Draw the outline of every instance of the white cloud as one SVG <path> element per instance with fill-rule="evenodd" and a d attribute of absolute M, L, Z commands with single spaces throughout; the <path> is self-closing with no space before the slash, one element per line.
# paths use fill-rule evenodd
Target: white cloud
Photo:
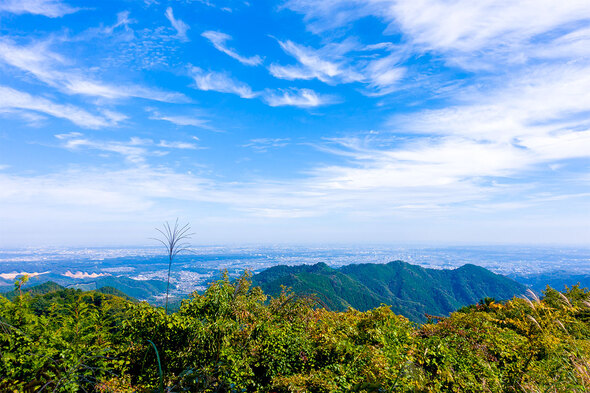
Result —
<path fill-rule="evenodd" d="M 187 149 L 192 150 L 199 149 L 199 146 L 193 143 L 174 141 L 169 141 L 161 140 L 157 145 L 157 146 L 166 148 L 181 149 Z"/>
<path fill-rule="evenodd" d="M 178 126 L 191 126 L 209 129 L 211 129 L 208 119 L 204 119 L 199 116 L 168 115 L 162 114 L 156 111 L 152 111 L 150 119 L 166 121 L 174 124 Z"/>
<path fill-rule="evenodd" d="M 252 149 L 258 153 L 263 153 L 267 151 L 272 148 L 281 148 L 287 146 L 290 142 L 290 138 L 256 138 L 251 140 L 246 144 L 242 145 L 242 147 L 247 147 Z"/>
<path fill-rule="evenodd" d="M 291 80 L 296 79 L 311 79 L 316 78 L 324 82 L 331 83 L 348 83 L 362 80 L 363 76 L 347 65 L 347 60 L 345 55 L 357 46 L 353 41 L 345 41 L 339 44 L 329 44 L 318 50 L 306 47 L 288 40 L 286 41 L 278 41 L 282 49 L 297 60 L 300 64 L 293 66 L 283 66 L 276 64 L 272 64 L 269 68 L 272 75 L 278 78 Z"/>
<path fill-rule="evenodd" d="M 184 149 L 195 150 L 201 148 L 193 143 L 178 141 L 170 141 L 160 140 L 160 142 L 156 143 L 150 139 L 132 137 L 127 141 L 101 141 L 87 138 L 82 134 L 75 131 L 70 133 L 54 135 L 58 140 L 63 141 L 62 147 L 71 150 L 90 149 L 108 153 L 115 153 L 124 157 L 126 161 L 134 164 L 141 165 L 145 164 L 147 156 L 161 156 L 168 153 L 160 150 L 156 150 L 153 148 L 180 149 Z"/>
<path fill-rule="evenodd" d="M 208 39 L 213 45 L 216 49 L 239 61 L 241 63 L 245 65 L 254 66 L 262 64 L 262 58 L 257 55 L 250 57 L 244 57 L 238 54 L 236 50 L 227 46 L 226 43 L 233 38 L 229 35 L 224 33 L 213 31 L 207 31 L 203 33 L 202 32 L 202 36 Z"/>
<path fill-rule="evenodd" d="M 209 7 L 216 8 L 227 13 L 231 13 L 235 10 L 231 7 L 243 6 L 247 7 L 250 6 L 250 3 L 246 1 L 240 2 L 235 2 L 234 0 L 218 1 L 220 0 L 215 1 L 203 0 L 190 0 L 200 3 Z M 228 5 L 223 5 L 222 3 L 226 3 Z"/>
<path fill-rule="evenodd" d="M 195 82 L 195 87 L 201 90 L 235 94 L 243 98 L 249 99 L 257 97 L 262 94 L 254 91 L 246 84 L 235 80 L 225 73 L 210 71 L 205 71 L 199 67 L 191 66 L 188 72 Z M 293 106 L 305 108 L 316 107 L 335 103 L 338 101 L 336 97 L 329 95 L 321 95 L 310 89 L 296 89 L 284 89 L 272 90 L 268 89 L 263 92 L 261 97 L 269 106 Z"/>
<path fill-rule="evenodd" d="M 113 25 L 104 27 L 102 30 L 105 34 L 112 34 L 116 28 L 123 26 L 124 30 L 129 32 L 131 29 L 129 25 L 137 22 L 129 17 L 130 13 L 129 11 L 122 11 L 117 14 L 117 21 Z"/>
<path fill-rule="evenodd" d="M 458 58 L 461 65 L 468 67 L 484 67 L 491 56 L 505 62 L 516 62 L 525 60 L 527 56 L 547 56 L 550 49 L 553 53 L 564 52 L 558 45 L 543 49 L 543 44 L 539 45 L 539 36 L 549 32 L 553 37 L 564 35 L 571 45 L 587 54 L 583 42 L 575 30 L 580 29 L 580 23 L 590 19 L 590 2 L 583 0 L 573 0 L 561 3 L 550 0 L 527 0 L 521 1 L 499 0 L 484 0 L 480 1 L 460 0 L 451 2 L 442 0 L 332 0 L 319 2 L 311 0 L 290 0 L 284 6 L 303 14 L 310 30 L 317 33 L 346 26 L 359 19 L 369 16 L 377 17 L 387 24 L 386 34 L 401 32 L 415 51 L 434 51 Z M 541 42 L 552 39 L 545 37 Z"/>
<path fill-rule="evenodd" d="M 405 222 L 417 223 L 413 236 L 419 236 L 425 225 L 444 222 L 455 227 L 461 224 L 461 216 L 471 223 L 475 214 L 484 214 L 492 207 L 496 216 L 502 210 L 519 213 L 513 217 L 526 218 L 526 211 L 535 211 L 556 201 L 568 200 L 571 206 L 582 206 L 588 193 L 553 190 L 518 177 L 522 172 L 562 155 L 561 151 L 582 142 L 587 146 L 590 134 L 583 132 L 560 139 L 564 144 L 554 144 L 555 140 L 538 140 L 537 150 L 546 152 L 545 157 L 537 158 L 526 150 L 508 143 L 498 142 L 484 143 L 459 136 L 399 142 L 389 148 L 384 147 L 381 140 L 349 138 L 328 141 L 332 146 L 323 146 L 327 152 L 341 155 L 345 163 L 336 165 L 316 166 L 296 178 L 277 180 L 259 178 L 221 181 L 194 175 L 185 170 L 175 171 L 162 167 L 152 167 L 141 160 L 125 171 L 105 168 L 81 168 L 40 175 L 0 173 L 0 197 L 1 215 L 6 222 L 31 221 L 31 217 L 53 218 L 52 223 L 65 221 L 71 215 L 91 223 L 110 219 L 117 222 L 139 216 L 159 218 L 170 213 L 170 200 L 175 207 L 171 210 L 184 216 L 197 216 L 212 222 L 226 218 L 232 226 L 243 221 L 245 234 L 258 224 L 272 228 L 274 220 L 290 219 L 300 233 L 320 225 L 323 230 L 331 233 L 363 222 L 378 232 Z M 97 148 L 133 157 L 134 149 L 156 147 L 160 144 L 142 139 L 133 139 L 120 143 L 90 141 L 79 134 L 61 135 L 62 142 L 83 140 L 71 148 Z M 252 140 L 252 144 L 283 145 L 283 140 Z M 300 225 L 299 218 L 307 218 L 311 226 Z M 512 177 L 512 182 L 502 182 L 507 177 Z M 547 224 L 537 220 L 535 226 Z M 578 221 L 584 222 L 583 214 Z"/>
<path fill-rule="evenodd" d="M 31 112 L 27 110 L 18 109 L 14 108 L 0 108 L 0 113 L 3 117 L 7 117 L 18 118 L 25 121 L 29 126 L 36 127 L 41 127 L 44 123 L 47 118 L 47 116 L 41 114 L 36 112 Z"/>
<path fill-rule="evenodd" d="M 522 141 L 528 137 L 559 134 L 564 131 L 574 132 L 575 129 L 589 123 L 587 104 L 590 100 L 590 66 L 574 65 L 540 66 L 528 69 L 509 78 L 502 76 L 497 77 L 494 84 L 495 88 L 488 87 L 483 91 L 468 89 L 458 97 L 458 104 L 437 110 L 426 110 L 408 117 L 392 117 L 391 125 L 403 127 L 407 131 L 430 134 L 457 135 L 483 141 L 512 141 L 516 138 Z"/>
<path fill-rule="evenodd" d="M 171 7 L 166 8 L 165 16 L 170 22 L 173 27 L 177 32 L 177 37 L 183 40 L 188 40 L 187 35 L 187 30 L 191 28 L 185 23 L 181 20 L 175 18 Z"/>
<path fill-rule="evenodd" d="M 364 72 L 369 89 L 367 94 L 380 96 L 391 93 L 399 88 L 399 83 L 404 76 L 405 76 L 406 70 L 398 65 L 399 59 L 397 55 L 390 55 L 385 57 L 377 59 L 368 63 L 364 68 Z"/>
<path fill-rule="evenodd" d="M 306 80 L 315 78 L 329 84 L 352 83 L 357 82 L 365 84 L 368 90 L 364 91 L 367 95 L 384 95 L 395 91 L 399 82 L 405 74 L 405 69 L 398 65 L 401 57 L 397 54 L 382 53 L 374 53 L 378 51 L 388 51 L 394 48 L 388 43 L 364 46 L 351 39 L 347 39 L 339 43 L 330 43 L 318 49 L 311 48 L 288 41 L 279 41 L 281 48 L 299 62 L 295 65 L 281 65 L 274 63 L 269 66 L 270 73 L 277 78 L 291 80 L 301 79 Z M 367 58 L 367 52 L 373 52 L 371 57 Z"/>
<path fill-rule="evenodd" d="M 313 181 L 319 189 L 334 189 L 350 192 L 370 190 L 386 195 L 390 190 L 399 189 L 396 202 L 412 195 L 418 205 L 431 202 L 429 195 L 435 192 L 439 194 L 438 204 L 474 201 L 480 198 L 488 200 L 498 197 L 499 192 L 525 187 L 542 188 L 525 174 L 548 169 L 558 171 L 564 168 L 553 164 L 590 156 L 590 117 L 587 106 L 590 101 L 590 68 L 581 66 L 572 65 L 555 68 L 541 67 L 511 78 L 497 77 L 496 88 L 479 91 L 473 88 L 464 94 L 455 106 L 438 110 L 425 110 L 391 118 L 389 125 L 395 133 L 419 133 L 411 138 L 398 140 L 390 147 L 374 147 L 383 144 L 378 140 L 343 139 L 333 141 L 341 148 L 324 150 L 348 159 L 347 164 L 315 168 Z"/>
<path fill-rule="evenodd" d="M 74 41 L 82 41 L 97 38 L 104 38 L 104 36 L 112 36 L 120 28 L 121 34 L 116 38 L 126 41 L 132 41 L 135 37 L 135 32 L 130 26 L 138 22 L 136 20 L 129 17 L 130 13 L 129 11 L 122 11 L 117 13 L 117 21 L 111 25 L 104 26 L 101 22 L 100 27 L 92 27 L 84 31 L 78 35 L 71 38 L 70 39 Z"/>
<path fill-rule="evenodd" d="M 439 0 L 423 0 L 421 1 L 407 1 L 391 2 L 389 7 L 384 7 L 384 16 L 391 23 L 395 22 L 416 44 L 435 49 L 446 50 L 474 51 L 500 46 L 518 46 L 539 34 L 552 30 L 570 22 L 581 21 L 590 17 L 590 3 L 583 0 L 572 0 L 559 4 L 551 0 L 528 0 L 516 2 L 505 0 L 499 2 L 490 0 L 474 2 L 465 0 L 450 3 Z"/>
<path fill-rule="evenodd" d="M 308 89 L 294 89 L 286 90 L 280 89 L 277 91 L 267 91 L 264 96 L 265 101 L 271 106 L 293 106 L 307 108 L 316 107 L 335 103 L 337 100 L 332 96 L 319 95 L 315 91 Z"/>
<path fill-rule="evenodd" d="M 179 93 L 168 92 L 136 85 L 115 85 L 92 79 L 87 76 L 90 72 L 80 70 L 71 66 L 71 59 L 50 50 L 50 42 L 37 42 L 27 46 L 19 46 L 10 40 L 0 38 L 0 60 L 8 64 L 34 76 L 41 81 L 68 94 L 75 94 L 112 99 L 121 99 L 133 97 L 165 102 L 187 102 L 188 98 Z"/>
<path fill-rule="evenodd" d="M 57 104 L 45 98 L 33 96 L 27 93 L 16 90 L 8 87 L 0 86 L 0 109 L 19 109 L 43 113 L 55 117 L 66 119 L 82 127 L 89 128 L 99 128 L 116 125 L 120 118 L 114 117 L 110 114 L 104 115 L 93 115 L 85 110 L 71 105 Z"/>
<path fill-rule="evenodd" d="M 79 9 L 70 6 L 59 0 L 3 0 L 0 4 L 0 11 L 4 11 L 16 14 L 24 14 L 28 13 L 37 15 L 41 15 L 54 18 L 77 12 Z"/>
<path fill-rule="evenodd" d="M 218 92 L 235 94 L 243 98 L 247 98 L 248 99 L 256 97 L 258 94 L 252 91 L 252 89 L 246 84 L 232 79 L 228 74 L 210 71 L 208 72 L 198 67 L 192 66 L 189 69 L 190 76 L 194 79 L 196 88 L 205 91 L 216 91 Z"/>
<path fill-rule="evenodd" d="M 136 164 L 141 164 L 145 162 L 145 157 L 148 153 L 148 150 L 144 146 L 152 143 L 151 141 L 138 138 L 131 138 L 128 142 L 110 141 L 97 141 L 86 138 L 81 133 L 70 133 L 66 134 L 58 134 L 54 136 L 58 139 L 64 141 L 63 147 L 67 149 L 74 150 L 84 148 L 98 150 L 103 152 L 116 153 L 122 155 L 126 161 Z"/>

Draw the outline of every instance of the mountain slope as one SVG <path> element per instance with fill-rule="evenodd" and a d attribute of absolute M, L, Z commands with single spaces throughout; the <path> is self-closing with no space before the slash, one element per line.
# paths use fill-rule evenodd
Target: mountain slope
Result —
<path fill-rule="evenodd" d="M 67 288 L 52 281 L 48 281 L 43 283 L 32 286 L 21 290 L 22 294 L 28 293 L 32 296 L 42 296 L 61 291 L 68 290 L 79 289 L 84 290 L 84 288 Z M 90 292 L 94 292 L 114 296 L 120 297 L 128 301 L 136 302 L 137 300 L 120 290 L 110 286 L 102 286 L 96 289 L 91 288 L 86 290 Z M 14 290 L 0 294 L 10 300 L 14 299 L 21 293 L 17 290 Z"/>
<path fill-rule="evenodd" d="M 315 265 L 305 265 L 293 267 L 285 266 L 278 266 L 272 267 L 258 274 L 253 277 L 253 285 L 262 287 L 265 293 L 275 296 L 281 293 L 283 286 L 290 287 L 296 294 L 316 294 L 330 309 L 339 310 L 351 307 L 362 309 L 374 308 L 387 301 L 386 297 L 381 297 L 373 293 L 369 293 L 364 285 L 353 278 L 323 263 L 319 263 Z"/>
<path fill-rule="evenodd" d="M 137 280 L 122 276 L 107 276 L 95 279 L 91 281 L 86 280 L 78 284 L 68 286 L 70 287 L 85 290 L 96 290 L 105 287 L 112 287 L 135 299 L 149 299 L 154 296 L 159 295 L 166 292 L 166 281 L 158 280 Z M 175 287 L 172 283 L 169 288 L 175 289 Z"/>
<path fill-rule="evenodd" d="M 348 265 L 336 270 L 322 263 L 311 266 L 276 266 L 253 276 L 253 284 L 261 286 L 265 293 L 276 295 L 280 293 L 282 285 L 292 288 L 295 293 L 316 294 L 333 310 L 346 310 L 349 306 L 362 311 L 376 307 L 383 303 L 391 306 L 392 310 L 415 321 L 422 321 L 426 319 L 425 314 L 438 315 L 446 315 L 466 305 L 473 304 L 485 297 L 492 297 L 499 300 L 512 298 L 525 292 L 526 287 L 510 279 L 474 265 L 466 265 L 454 270 L 427 269 L 400 261 L 396 261 L 386 264 L 370 264 Z"/>
<path fill-rule="evenodd" d="M 36 285 L 28 288 L 24 288 L 19 292 L 17 289 L 3 293 L 1 294 L 10 300 L 12 300 L 18 296 L 21 292 L 24 294 L 29 292 L 32 296 L 41 295 L 65 289 L 64 287 L 52 281 L 48 281 L 41 284 Z"/>
<path fill-rule="evenodd" d="M 518 274 L 514 273 L 510 275 L 511 278 L 529 287 L 533 290 L 539 293 L 545 290 L 547 286 L 549 286 L 557 290 L 563 290 L 566 286 L 570 288 L 578 283 L 581 288 L 590 288 L 590 274 L 574 273 L 562 270 L 557 271 L 527 274 Z"/>

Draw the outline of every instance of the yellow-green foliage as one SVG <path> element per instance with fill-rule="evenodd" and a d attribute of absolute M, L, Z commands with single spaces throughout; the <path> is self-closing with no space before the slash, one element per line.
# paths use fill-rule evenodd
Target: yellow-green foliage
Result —
<path fill-rule="evenodd" d="M 298 297 L 287 291 L 275 298 L 267 298 L 259 288 L 251 288 L 248 274 L 233 283 L 227 277 L 211 285 L 203 295 L 193 294 L 176 313 L 170 315 L 145 303 L 134 304 L 113 296 L 84 293 L 73 291 L 46 299 L 21 295 L 12 302 L 0 297 L 0 391 L 46 391 L 153 392 L 442 392 L 585 392 L 590 390 L 590 294 L 576 286 L 561 293 L 548 288 L 542 300 L 532 295 L 502 303 L 488 299 L 451 315 L 420 326 L 394 314 L 386 305 L 369 311 L 332 312 L 322 308 L 312 297 Z"/>

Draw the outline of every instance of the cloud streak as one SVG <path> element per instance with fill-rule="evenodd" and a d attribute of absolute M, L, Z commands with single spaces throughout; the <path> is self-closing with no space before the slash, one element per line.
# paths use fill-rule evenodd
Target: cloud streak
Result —
<path fill-rule="evenodd" d="M 304 46 L 291 41 L 278 41 L 282 49 L 297 60 L 297 65 L 281 65 L 273 62 L 269 67 L 269 71 L 275 78 L 290 80 L 304 80 L 317 79 L 325 83 L 332 85 L 352 83 L 360 83 L 366 86 L 365 95 L 383 96 L 398 89 L 399 83 L 405 75 L 405 69 L 399 65 L 401 55 L 388 53 L 392 46 L 386 43 L 364 46 L 352 39 L 347 39 L 339 43 L 333 42 L 316 49 Z M 375 56 L 368 60 L 366 56 L 367 52 L 371 52 Z M 379 53 L 385 50 L 385 54 Z"/>
<path fill-rule="evenodd" d="M 257 138 L 249 140 L 251 141 L 241 146 L 244 147 L 250 148 L 258 153 L 264 153 L 271 149 L 280 148 L 288 146 L 290 142 L 290 138 Z"/>
<path fill-rule="evenodd" d="M 257 55 L 250 57 L 245 57 L 238 54 L 236 50 L 227 46 L 227 42 L 233 38 L 230 35 L 223 33 L 215 31 L 206 31 L 201 35 L 210 41 L 216 49 L 237 60 L 241 63 L 245 65 L 252 66 L 256 66 L 262 64 L 262 58 Z"/>
<path fill-rule="evenodd" d="M 165 15 L 177 33 L 177 37 L 182 40 L 188 41 L 187 32 L 190 28 L 186 23 L 181 20 L 175 18 L 174 16 L 172 7 L 168 7 L 166 10 Z"/>
<path fill-rule="evenodd" d="M 68 120 L 81 127 L 94 129 L 116 125 L 123 118 L 122 116 L 111 112 L 107 112 L 100 115 L 92 114 L 85 110 L 72 105 L 59 104 L 45 98 L 33 96 L 27 93 L 23 92 L 4 86 L 0 86 L 0 108 L 5 109 L 19 109 L 46 114 L 51 116 Z"/>
<path fill-rule="evenodd" d="M 583 0 L 573 0 L 560 5 L 550 0 L 503 1 L 490 0 L 476 1 L 462 0 L 450 2 L 441 0 L 335 0 L 320 2 L 309 0 L 289 0 L 284 7 L 303 14 L 308 28 L 318 35 L 330 30 L 350 26 L 353 22 L 368 16 L 374 16 L 386 23 L 385 34 L 401 32 L 407 45 L 416 53 L 430 51 L 446 55 L 451 62 L 466 68 L 481 68 L 490 67 L 490 61 L 506 64 L 524 62 L 527 56 L 553 56 L 547 52 L 564 53 L 564 49 L 556 45 L 552 48 L 543 48 L 545 40 L 537 41 L 541 35 L 551 33 L 547 36 L 563 37 L 578 50 L 585 50 L 579 36 L 575 31 L 590 17 L 590 3 Z"/>
<path fill-rule="evenodd" d="M 207 71 L 195 66 L 191 66 L 189 69 L 189 73 L 195 83 L 194 87 L 200 90 L 207 91 L 217 91 L 217 92 L 234 94 L 247 99 L 255 98 L 258 94 L 252 91 L 252 89 L 246 84 L 238 81 L 232 78 L 226 73 Z"/>
<path fill-rule="evenodd" d="M 150 115 L 150 119 L 166 121 L 179 126 L 190 126 L 208 129 L 213 129 L 209 124 L 209 120 L 196 115 L 195 116 L 179 115 L 170 115 L 162 114 L 157 111 L 151 110 L 152 114 Z"/>
<path fill-rule="evenodd" d="M 70 60 L 50 49 L 50 42 L 36 42 L 28 46 L 19 46 L 9 39 L 3 37 L 0 41 L 0 61 L 19 69 L 52 87 L 69 94 L 80 95 L 110 99 L 124 99 L 133 97 L 165 102 L 187 102 L 188 98 L 179 93 L 168 92 L 137 85 L 114 85 L 86 77 L 91 72 L 82 72 L 74 67 L 69 67 Z"/>
<path fill-rule="evenodd" d="M 268 91 L 264 94 L 264 99 L 271 107 L 284 106 L 293 106 L 303 108 L 312 108 L 336 103 L 338 100 L 332 96 L 321 95 L 310 89 L 292 89 L 288 90 Z"/>
<path fill-rule="evenodd" d="M 162 140 L 156 143 L 150 139 L 132 137 L 127 141 L 100 141 L 86 138 L 83 134 L 76 132 L 54 135 L 58 140 L 62 141 L 61 147 L 70 150 L 90 149 L 108 153 L 115 153 L 121 155 L 129 163 L 137 165 L 144 165 L 148 156 L 161 156 L 168 153 L 157 148 L 173 149 L 194 150 L 199 149 L 197 144 L 179 141 L 168 141 Z"/>
<path fill-rule="evenodd" d="M 0 5 L 0 11 L 10 12 L 16 14 L 28 14 L 41 15 L 52 18 L 56 18 L 77 12 L 80 8 L 74 8 L 59 0 L 4 0 Z"/>

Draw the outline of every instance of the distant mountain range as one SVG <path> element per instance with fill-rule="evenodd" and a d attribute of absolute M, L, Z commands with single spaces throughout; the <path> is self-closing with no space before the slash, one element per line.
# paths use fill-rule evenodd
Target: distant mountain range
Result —
<path fill-rule="evenodd" d="M 363 311 L 385 304 L 390 306 L 393 311 L 417 322 L 426 321 L 426 314 L 444 316 L 466 305 L 473 304 L 486 297 L 504 300 L 523 294 L 526 290 L 525 286 L 511 279 L 494 273 L 484 268 L 469 264 L 453 270 L 428 269 L 400 261 L 396 261 L 386 264 L 364 264 L 348 265 L 338 269 L 332 268 L 325 264 L 290 266 L 275 266 L 255 275 L 253 279 L 253 285 L 262 287 L 265 293 L 276 296 L 282 291 L 282 286 L 291 287 L 296 294 L 316 294 L 331 310 L 345 310 L 350 307 Z"/>
<path fill-rule="evenodd" d="M 22 289 L 22 294 L 28 293 L 32 296 L 39 296 L 48 294 L 66 289 L 66 287 L 60 285 L 52 281 L 48 281 L 41 284 L 33 286 L 28 288 Z M 129 296 L 123 292 L 115 288 L 106 286 L 100 288 L 91 290 L 93 292 L 101 293 L 103 294 L 117 296 L 127 300 L 135 302 L 137 300 Z M 17 297 L 21 292 L 15 289 L 11 291 L 0 294 L 10 300 L 12 300 Z"/>
<path fill-rule="evenodd" d="M 138 280 L 123 276 L 113 276 L 109 275 L 91 278 L 87 278 L 79 279 L 67 277 L 63 275 L 50 273 L 37 276 L 32 278 L 28 283 L 23 286 L 23 292 L 33 288 L 45 290 L 44 285 L 56 285 L 67 288 L 80 289 L 84 291 L 96 290 L 100 290 L 105 287 L 110 287 L 119 291 L 133 298 L 144 300 L 153 303 L 157 303 L 157 301 L 166 290 L 167 282 L 162 280 Z M 0 292 L 8 292 L 14 285 L 14 280 L 4 280 L 0 288 Z M 173 292 L 176 288 L 174 284 L 170 284 L 170 288 Z"/>
<path fill-rule="evenodd" d="M 464 306 L 476 303 L 487 296 L 502 300 L 523 294 L 529 286 L 539 294 L 548 285 L 561 291 L 566 283 L 570 286 L 580 282 L 583 288 L 590 286 L 590 276 L 582 274 L 577 275 L 566 272 L 560 272 L 504 277 L 479 266 L 468 264 L 453 270 L 428 269 L 400 261 L 396 261 L 386 264 L 354 264 L 335 269 L 323 263 L 312 265 L 286 266 L 282 265 L 272 267 L 253 276 L 253 285 L 262 287 L 265 293 L 275 296 L 279 295 L 283 286 L 290 287 L 297 294 L 316 294 L 329 309 L 342 311 L 350 307 L 363 311 L 385 304 L 390 306 L 395 313 L 403 315 L 416 322 L 426 321 L 426 315 L 444 316 Z M 99 292 L 148 301 L 155 305 L 161 305 L 167 282 L 160 280 L 137 280 L 122 276 L 105 276 L 92 278 L 76 279 L 52 273 L 35 277 L 23 288 L 23 292 L 31 291 L 33 295 L 55 291 L 65 287 Z M 11 290 L 14 281 L 4 280 L 0 292 L 7 291 L 4 295 L 10 298 L 17 294 Z M 176 309 L 184 297 L 177 294 L 171 298 L 172 309 Z"/>
<path fill-rule="evenodd" d="M 512 278 L 520 283 L 529 287 L 535 292 L 540 293 L 545 290 L 547 286 L 557 290 L 563 290 L 567 286 L 571 288 L 574 285 L 578 284 L 583 288 L 590 288 L 590 274 L 574 273 L 562 270 L 557 271 L 528 274 L 509 274 L 508 277 Z"/>
<path fill-rule="evenodd" d="M 158 296 L 166 292 L 166 281 L 158 280 L 137 280 L 122 276 L 105 276 L 90 280 L 86 280 L 81 283 L 67 286 L 71 288 L 76 288 L 84 290 L 97 290 L 106 287 L 112 287 L 134 298 L 148 300 L 155 296 Z M 175 289 L 175 285 L 171 284 L 171 289 Z"/>

